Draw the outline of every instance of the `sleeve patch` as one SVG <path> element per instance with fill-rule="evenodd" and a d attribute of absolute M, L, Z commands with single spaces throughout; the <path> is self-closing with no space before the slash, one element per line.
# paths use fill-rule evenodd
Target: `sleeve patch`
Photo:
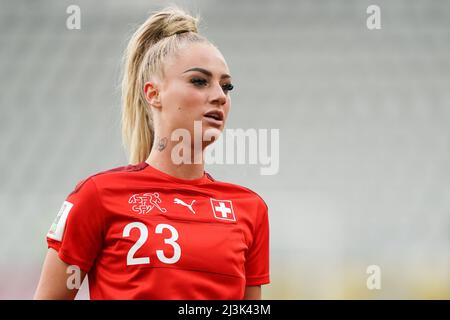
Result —
<path fill-rule="evenodd" d="M 62 241 L 63 236 L 66 222 L 68 215 L 70 211 L 73 206 L 73 204 L 67 201 L 64 201 L 47 235 L 50 238 L 58 241 Z"/>

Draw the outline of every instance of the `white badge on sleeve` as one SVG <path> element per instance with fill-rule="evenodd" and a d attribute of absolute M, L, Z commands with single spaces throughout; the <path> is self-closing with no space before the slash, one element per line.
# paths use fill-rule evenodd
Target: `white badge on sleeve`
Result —
<path fill-rule="evenodd" d="M 64 201 L 59 211 L 57 216 L 54 221 L 47 235 L 50 238 L 58 241 L 62 241 L 63 236 L 65 227 L 65 225 L 68 215 L 70 211 L 73 206 L 73 204 L 67 201 Z"/>

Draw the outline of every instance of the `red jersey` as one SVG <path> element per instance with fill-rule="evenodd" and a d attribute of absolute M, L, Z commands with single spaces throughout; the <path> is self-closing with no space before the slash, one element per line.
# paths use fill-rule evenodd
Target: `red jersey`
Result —
<path fill-rule="evenodd" d="M 54 248 L 62 260 L 87 272 L 91 299 L 243 299 L 245 286 L 269 284 L 269 232 L 268 209 L 264 201 L 254 192 L 244 187 L 214 180 L 206 171 L 201 178 L 193 180 L 180 179 L 169 175 L 143 162 L 138 164 L 120 167 L 93 175 L 79 182 L 73 192 L 69 194 L 47 236 L 48 247 Z"/>

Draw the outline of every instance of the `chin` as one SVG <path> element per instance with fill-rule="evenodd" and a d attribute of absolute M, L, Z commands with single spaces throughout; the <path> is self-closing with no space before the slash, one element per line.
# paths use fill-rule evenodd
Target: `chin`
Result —
<path fill-rule="evenodd" d="M 212 127 L 206 127 L 203 132 L 203 143 L 207 145 L 208 145 L 218 140 L 220 136 L 222 133 L 222 128 Z"/>

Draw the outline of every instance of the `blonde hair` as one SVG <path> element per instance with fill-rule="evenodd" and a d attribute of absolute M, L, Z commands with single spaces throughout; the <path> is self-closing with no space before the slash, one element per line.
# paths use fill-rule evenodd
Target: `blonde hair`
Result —
<path fill-rule="evenodd" d="M 129 42 L 124 55 L 124 70 L 122 84 L 122 135 L 123 145 L 128 150 L 129 164 L 136 164 L 145 160 L 149 155 L 153 145 L 154 133 L 153 117 L 145 97 L 143 87 L 153 76 L 164 80 L 164 64 L 166 57 L 174 55 L 184 44 L 196 42 L 210 42 L 198 33 L 198 26 L 199 17 L 193 17 L 181 9 L 175 6 L 171 6 L 152 14 L 133 34 Z"/>

